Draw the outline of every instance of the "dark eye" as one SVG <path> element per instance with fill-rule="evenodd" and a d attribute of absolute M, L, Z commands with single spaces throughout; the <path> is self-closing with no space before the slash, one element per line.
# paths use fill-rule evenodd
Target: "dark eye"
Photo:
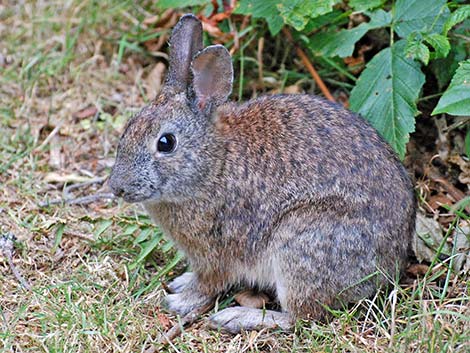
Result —
<path fill-rule="evenodd" d="M 159 139 L 157 143 L 157 150 L 160 152 L 169 153 L 174 151 L 176 144 L 176 139 L 174 135 L 172 134 L 163 134 Z"/>

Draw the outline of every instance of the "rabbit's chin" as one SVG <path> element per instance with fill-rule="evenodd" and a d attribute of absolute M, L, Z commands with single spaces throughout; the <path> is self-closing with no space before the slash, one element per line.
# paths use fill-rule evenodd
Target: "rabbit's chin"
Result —
<path fill-rule="evenodd" d="M 154 193 L 150 194 L 126 194 L 122 195 L 122 197 L 126 203 L 139 203 L 152 202 L 158 201 L 161 197 L 160 193 Z"/>

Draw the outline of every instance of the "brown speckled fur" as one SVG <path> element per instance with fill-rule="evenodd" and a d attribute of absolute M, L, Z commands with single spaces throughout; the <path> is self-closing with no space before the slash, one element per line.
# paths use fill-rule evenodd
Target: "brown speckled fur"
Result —
<path fill-rule="evenodd" d="M 262 97 L 240 105 L 220 102 L 220 97 L 226 97 L 227 80 L 231 80 L 230 74 L 213 79 L 214 100 L 204 95 L 205 105 L 195 104 L 201 100 L 194 92 L 187 74 L 187 91 L 180 91 L 181 84 L 169 81 L 156 101 L 131 119 L 120 141 L 116 163 L 110 178 L 110 184 L 115 193 L 132 202 L 143 202 L 147 211 L 168 237 L 172 238 L 188 259 L 194 274 L 179 281 L 177 293 L 168 296 L 168 307 L 182 315 L 210 301 L 218 294 L 235 284 L 243 284 L 272 290 L 276 293 L 284 314 L 269 311 L 272 321 L 251 308 L 226 308 L 213 317 L 215 324 L 233 332 L 241 328 L 253 329 L 278 325 L 288 329 L 296 317 L 320 319 L 325 315 L 324 304 L 336 307 L 343 302 L 353 302 L 373 294 L 379 285 L 386 283 L 385 275 L 392 278 L 404 268 L 415 223 L 415 204 L 412 185 L 406 172 L 394 153 L 372 127 L 359 117 L 341 107 L 314 96 L 302 95 L 279 95 Z M 172 132 L 178 139 L 177 149 L 169 156 L 156 152 L 156 141 L 162 132 Z M 216 55 L 207 62 L 221 61 L 217 76 L 228 62 L 216 50 L 198 55 Z M 191 23 L 191 31 L 199 31 L 194 17 L 185 16 L 178 26 L 186 29 L 184 22 Z M 172 51 L 179 51 L 172 37 Z"/>

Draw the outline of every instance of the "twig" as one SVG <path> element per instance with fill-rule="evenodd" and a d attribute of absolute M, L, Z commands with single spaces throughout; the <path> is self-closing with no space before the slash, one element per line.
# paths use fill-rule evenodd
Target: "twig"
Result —
<path fill-rule="evenodd" d="M 40 207 L 47 207 L 53 205 L 63 204 L 78 205 L 83 205 L 95 202 L 99 200 L 104 199 L 114 200 L 117 197 L 111 193 L 97 193 L 95 194 L 81 197 L 73 198 L 58 199 L 49 201 L 42 202 L 37 205 Z"/>
<path fill-rule="evenodd" d="M 258 61 L 258 78 L 262 86 L 264 86 L 263 77 L 263 59 L 264 41 L 264 37 L 260 37 L 258 41 L 257 59 Z"/>
<path fill-rule="evenodd" d="M 213 302 L 212 302 L 200 307 L 193 310 L 187 314 L 175 325 L 160 339 L 160 343 L 165 345 L 169 344 L 172 340 L 181 335 L 183 327 L 192 325 L 200 316 L 206 313 L 211 310 L 214 304 Z"/>
<path fill-rule="evenodd" d="M 73 190 L 91 185 L 96 184 L 101 184 L 107 180 L 108 176 L 102 176 L 104 177 L 100 177 L 94 178 L 85 182 L 75 184 L 71 184 L 71 185 L 64 188 L 64 193 L 66 198 L 72 198 L 68 196 L 70 196 L 70 192 Z"/>
<path fill-rule="evenodd" d="M 39 151 L 50 142 L 59 131 L 62 126 L 64 122 L 64 120 L 58 123 L 46 138 L 40 145 L 35 148 L 34 147 L 34 151 Z"/>
<path fill-rule="evenodd" d="M 96 184 L 100 184 L 104 182 L 109 177 L 107 176 L 102 176 L 104 177 L 99 177 L 80 183 L 73 184 L 69 186 L 66 187 L 67 192 L 69 192 L 78 188 L 84 187 L 90 185 Z"/>
<path fill-rule="evenodd" d="M 336 102 L 336 101 L 323 81 L 315 69 L 305 53 L 294 41 L 292 35 L 288 29 L 284 27 L 283 32 L 287 38 L 295 47 L 297 55 L 299 56 L 309 72 L 312 76 L 315 81 L 325 97 L 332 102 Z"/>
<path fill-rule="evenodd" d="M 63 233 L 66 235 L 76 237 L 82 239 L 93 242 L 95 241 L 94 237 L 89 235 L 77 232 L 69 231 L 67 231 Z"/>
<path fill-rule="evenodd" d="M 9 232 L 5 234 L 0 238 L 0 249 L 5 257 L 10 268 L 13 274 L 23 288 L 27 290 L 31 290 L 31 286 L 28 282 L 20 273 L 15 266 L 13 262 L 12 256 L 14 245 L 15 235 Z"/>

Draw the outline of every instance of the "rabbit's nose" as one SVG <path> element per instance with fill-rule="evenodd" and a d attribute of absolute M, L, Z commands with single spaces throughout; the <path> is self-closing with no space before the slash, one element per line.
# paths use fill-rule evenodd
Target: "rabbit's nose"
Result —
<path fill-rule="evenodd" d="M 115 179 L 112 174 L 109 180 L 108 178 L 108 186 L 111 191 L 115 196 L 120 197 L 125 193 L 124 189 L 115 182 Z"/>
<path fill-rule="evenodd" d="M 118 197 L 122 197 L 124 193 L 124 189 L 119 187 L 111 187 L 111 189 L 114 195 Z"/>

